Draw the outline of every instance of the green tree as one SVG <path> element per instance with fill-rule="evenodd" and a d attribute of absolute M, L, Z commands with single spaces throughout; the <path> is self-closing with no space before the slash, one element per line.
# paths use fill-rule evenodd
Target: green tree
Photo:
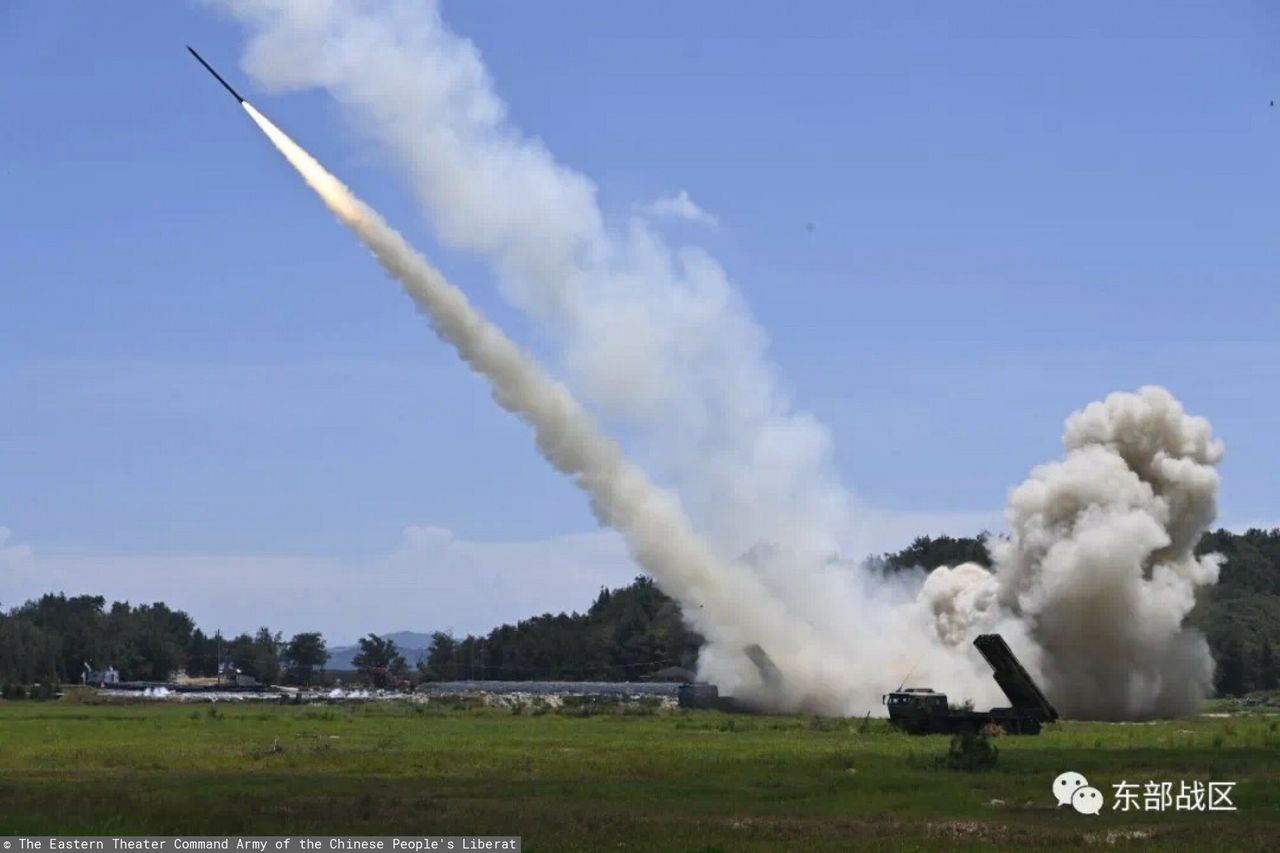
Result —
<path fill-rule="evenodd" d="M 50 684 L 58 682 L 59 645 L 55 637 L 45 630 L 21 619 L 0 615 L 0 684 Z"/>
<path fill-rule="evenodd" d="M 106 649 L 106 628 L 103 612 L 105 600 L 102 596 L 78 596 L 69 598 L 63 594 L 47 594 L 35 601 L 28 602 L 16 610 L 13 615 L 43 630 L 56 644 L 57 652 L 56 674 L 62 681 L 78 681 L 85 663 L 99 665 Z"/>
<path fill-rule="evenodd" d="M 254 673 L 258 680 L 264 684 L 273 684 L 279 680 L 280 670 L 280 650 L 283 643 L 282 635 L 278 633 L 274 634 L 265 626 L 259 629 L 253 640 L 254 658 Z"/>
<path fill-rule="evenodd" d="M 1232 633 L 1229 638 L 1217 651 L 1216 689 L 1219 694 L 1236 696 L 1245 693 L 1247 689 L 1248 666 L 1244 644 L 1238 633 Z"/>
<path fill-rule="evenodd" d="M 262 684 L 274 684 L 279 678 L 279 661 L 282 638 L 280 634 L 273 634 L 268 627 L 262 627 L 254 635 L 242 634 L 229 641 L 227 652 L 230 662 L 240 673 L 252 676 Z"/>
<path fill-rule="evenodd" d="M 187 645 L 185 667 L 189 676 L 196 677 L 210 677 L 218 675 L 220 663 L 218 656 L 220 636 L 208 637 L 204 632 L 197 628 L 193 632 L 190 640 Z"/>
<path fill-rule="evenodd" d="M 322 668 L 328 659 L 327 647 L 322 635 L 318 632 L 305 632 L 294 635 L 285 646 L 284 657 L 289 667 L 291 676 L 304 684 L 310 684 L 316 668 Z"/>
<path fill-rule="evenodd" d="M 132 677 L 150 681 L 167 681 L 184 664 L 186 648 L 190 641 L 194 626 L 189 616 L 181 611 L 173 611 L 161 602 L 148 605 L 141 605 L 132 611 L 128 618 L 131 628 L 134 662 Z"/>
<path fill-rule="evenodd" d="M 254 636 L 244 633 L 228 640 L 225 652 L 226 659 L 236 670 L 243 674 L 257 677 L 256 667 L 257 663 Z"/>
<path fill-rule="evenodd" d="M 870 567 L 884 573 L 919 568 L 929 571 L 943 565 L 953 566 L 967 562 L 973 562 L 988 568 L 993 564 L 986 542 L 990 535 L 983 531 L 978 537 L 919 536 L 907 548 L 895 553 L 885 554 L 869 560 Z"/>
<path fill-rule="evenodd" d="M 1270 690 L 1280 687 L 1280 665 L 1277 661 L 1273 647 L 1269 639 L 1264 639 L 1260 648 L 1258 668 L 1258 675 L 1255 683 L 1259 689 Z"/>
<path fill-rule="evenodd" d="M 438 680 L 450 681 L 458 679 L 457 662 L 457 643 L 450 633 L 438 631 L 434 633 L 425 660 L 419 664 L 420 675 L 425 680 Z"/>
<path fill-rule="evenodd" d="M 366 676 L 377 687 L 386 687 L 392 678 L 405 671 L 406 663 L 392 640 L 371 633 L 358 641 L 360 650 L 352 660 L 359 672 Z"/>

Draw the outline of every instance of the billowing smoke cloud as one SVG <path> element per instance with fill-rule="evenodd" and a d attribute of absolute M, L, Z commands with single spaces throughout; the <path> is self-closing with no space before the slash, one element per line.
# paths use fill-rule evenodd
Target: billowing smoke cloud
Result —
<path fill-rule="evenodd" d="M 939 569 L 928 578 L 920 595 L 935 617 L 939 639 L 953 644 L 971 636 L 976 627 L 998 620 L 1023 625 L 1038 648 L 1037 659 L 1051 698 L 1070 716 L 1127 719 L 1192 712 L 1212 687 L 1213 663 L 1202 635 L 1183 625 L 1201 587 L 1217 582 L 1218 557 L 1194 555 L 1195 545 L 1215 517 L 1218 476 L 1214 467 L 1224 452 L 1205 419 L 1188 416 L 1166 389 L 1147 387 L 1134 394 L 1117 392 L 1073 415 L 1066 424 L 1064 460 L 1035 468 L 1028 480 L 1012 492 L 1008 511 L 1009 537 L 993 541 L 994 573 L 973 565 Z"/>
<path fill-rule="evenodd" d="M 690 526 L 676 497 L 653 486 L 641 470 L 627 462 L 617 444 L 604 435 L 572 396 L 471 305 L 463 293 L 432 267 L 372 210 L 248 102 L 242 107 L 339 220 L 354 232 L 431 321 L 436 333 L 455 348 L 465 362 L 490 382 L 495 401 L 533 426 L 540 453 L 558 470 L 572 478 L 585 491 L 599 520 L 621 532 L 633 557 L 680 603 L 692 624 L 718 646 L 741 650 L 763 638 L 788 667 L 789 690 L 834 713 L 840 710 L 818 692 L 818 686 L 837 678 L 842 654 L 804 622 L 796 620 L 749 572 L 733 571 L 716 557 Z"/>
<path fill-rule="evenodd" d="M 966 644 L 979 631 L 999 629 L 1065 712 L 1129 718 L 1182 709 L 1205 692 L 1211 670 L 1202 641 L 1181 626 L 1199 586 L 1213 581 L 1215 563 L 1191 556 L 1195 540 L 1212 518 L 1217 447 L 1203 421 L 1187 418 L 1165 391 L 1114 397 L 1072 418 L 1066 460 L 1037 470 L 1011 497 L 1009 539 L 995 542 L 996 571 L 967 565 L 887 582 L 834 559 L 856 550 L 851 498 L 834 476 L 827 429 L 789 404 L 766 357 L 767 340 L 712 257 L 697 247 L 672 248 L 645 218 L 607 224 L 590 180 L 556 162 L 544 146 L 512 126 L 475 47 L 447 29 L 435 0 L 217 0 L 251 31 L 245 64 L 261 84 L 280 89 L 323 86 L 347 109 L 354 125 L 389 152 L 408 176 L 428 217 L 444 243 L 490 258 L 509 298 L 562 345 L 563 369 L 576 395 L 637 441 L 647 465 L 681 497 L 655 488 L 603 435 L 565 387 L 551 380 L 348 191 L 258 115 L 254 117 L 338 215 L 369 246 L 473 368 L 490 379 L 499 402 L 534 425 L 542 453 L 589 492 L 597 517 L 621 530 L 636 558 L 709 639 L 699 670 L 727 691 L 771 708 L 862 714 L 903 676 L 981 703 L 1002 702 L 985 666 Z M 763 646 L 783 674 L 781 685 L 766 685 L 743 649 Z"/>

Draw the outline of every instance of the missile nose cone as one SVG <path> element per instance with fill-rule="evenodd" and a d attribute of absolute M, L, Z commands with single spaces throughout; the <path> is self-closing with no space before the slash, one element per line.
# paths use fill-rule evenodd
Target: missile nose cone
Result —
<path fill-rule="evenodd" d="M 237 93 L 224 78 L 215 71 L 209 63 L 205 61 L 196 50 L 187 44 L 187 49 L 204 68 L 213 76 L 240 103 L 244 103 L 246 100 Z"/>

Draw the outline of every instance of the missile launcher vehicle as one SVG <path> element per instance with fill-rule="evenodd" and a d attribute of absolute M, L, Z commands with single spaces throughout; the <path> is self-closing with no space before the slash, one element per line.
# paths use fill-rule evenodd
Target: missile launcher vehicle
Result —
<path fill-rule="evenodd" d="M 1011 703 L 1010 707 L 980 711 L 951 707 L 946 695 L 927 688 L 901 688 L 882 697 L 893 726 L 912 734 L 935 734 L 978 733 L 988 726 L 998 726 L 1009 735 L 1038 735 L 1044 723 L 1057 721 L 1058 713 L 1014 655 L 1000 634 L 987 634 L 976 637 L 974 644 L 993 670 L 993 676 Z"/>

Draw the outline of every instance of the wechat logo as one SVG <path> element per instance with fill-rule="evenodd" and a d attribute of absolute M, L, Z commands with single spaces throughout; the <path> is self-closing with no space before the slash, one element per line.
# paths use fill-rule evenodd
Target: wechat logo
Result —
<path fill-rule="evenodd" d="M 1096 788 L 1089 786 L 1087 779 L 1082 774 L 1069 770 L 1057 776 L 1051 788 L 1059 806 L 1069 805 L 1082 814 L 1096 815 L 1102 810 L 1104 803 L 1103 794 Z"/>

